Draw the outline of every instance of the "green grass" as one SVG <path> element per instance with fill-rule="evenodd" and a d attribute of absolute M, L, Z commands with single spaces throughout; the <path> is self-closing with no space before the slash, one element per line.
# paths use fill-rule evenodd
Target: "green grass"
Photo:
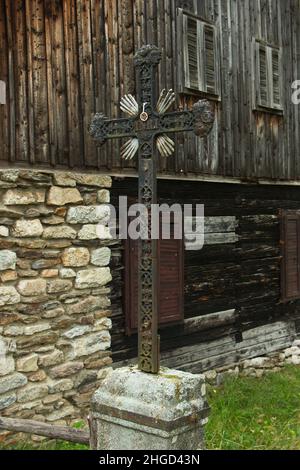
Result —
<path fill-rule="evenodd" d="M 289 366 L 279 373 L 271 373 L 260 379 L 252 378 L 228 378 L 221 387 L 217 388 L 208 387 L 208 398 L 211 408 L 211 413 L 208 425 L 206 427 L 206 444 L 208 449 L 229 450 L 270 450 L 275 449 L 300 450 L 300 368 Z M 73 450 L 86 449 L 87 447 L 62 441 L 46 442 L 36 445 L 20 442 L 5 448 L 24 450 L 34 449 L 45 450 Z"/>
<path fill-rule="evenodd" d="M 300 368 L 289 366 L 279 373 L 268 374 L 261 379 L 251 378 L 228 378 L 222 387 L 217 389 L 209 388 L 209 402 L 212 409 L 209 422 L 206 428 L 206 444 L 208 449 L 231 450 L 300 450 Z"/>

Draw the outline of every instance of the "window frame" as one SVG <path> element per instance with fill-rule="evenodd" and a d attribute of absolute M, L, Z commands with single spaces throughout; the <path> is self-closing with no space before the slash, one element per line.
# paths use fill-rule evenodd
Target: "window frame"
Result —
<path fill-rule="evenodd" d="M 181 8 L 177 8 L 177 24 L 178 38 L 177 42 L 178 60 L 178 75 L 177 79 L 178 83 L 178 92 L 189 95 L 198 95 L 216 101 L 221 101 L 220 63 L 219 44 L 219 33 L 216 23 L 210 21 L 200 16 L 198 16 Z M 189 18 L 197 21 L 197 47 L 200 54 L 198 52 L 198 88 L 193 87 L 188 77 L 189 72 L 188 67 L 188 61 L 187 52 L 188 54 L 186 23 Z M 206 62 L 205 35 L 205 27 L 213 29 L 214 35 L 214 57 L 215 79 L 215 92 L 208 90 L 205 60 Z M 204 72 L 201 74 L 201 69 Z"/>
<path fill-rule="evenodd" d="M 252 44 L 252 73 L 253 77 L 252 82 L 253 110 L 267 112 L 269 113 L 283 115 L 284 111 L 283 96 L 283 77 L 282 54 L 282 47 L 277 45 L 272 44 L 257 38 L 253 37 Z M 262 49 L 265 53 L 266 61 L 266 74 L 267 90 L 266 88 L 267 97 L 266 102 L 263 102 L 261 95 L 261 79 L 260 56 Z M 273 53 L 275 50 L 278 55 L 278 70 L 279 104 L 274 101 L 274 81 L 273 58 Z"/>

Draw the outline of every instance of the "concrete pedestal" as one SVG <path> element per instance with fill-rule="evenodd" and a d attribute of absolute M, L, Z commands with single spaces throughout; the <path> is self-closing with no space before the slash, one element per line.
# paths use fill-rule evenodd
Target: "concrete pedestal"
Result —
<path fill-rule="evenodd" d="M 100 450 L 196 450 L 203 448 L 203 428 L 207 421 L 209 410 L 205 397 L 205 381 L 204 376 L 191 374 L 179 371 L 162 368 L 158 375 L 147 374 L 140 371 L 135 367 L 124 367 L 113 371 L 106 377 L 101 386 L 96 392 L 92 400 L 90 420 L 92 439 L 92 448 Z"/>

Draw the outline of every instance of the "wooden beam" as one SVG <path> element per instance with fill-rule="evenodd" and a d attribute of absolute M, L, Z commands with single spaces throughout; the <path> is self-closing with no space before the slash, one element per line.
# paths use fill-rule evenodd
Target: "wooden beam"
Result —
<path fill-rule="evenodd" d="M 71 442 L 89 445 L 90 435 L 88 431 L 85 431 L 63 426 L 56 426 L 36 421 L 24 419 L 8 418 L 0 417 L 0 429 L 9 431 L 20 432 L 28 433 L 48 437 L 54 439 L 60 439 L 65 440 Z"/>
<path fill-rule="evenodd" d="M 235 313 L 235 309 L 219 312 L 188 319 L 184 321 L 184 331 L 185 333 L 189 332 L 193 333 L 196 331 L 200 331 L 207 330 L 211 328 L 215 328 L 220 327 L 225 325 L 234 324 L 236 317 Z"/>

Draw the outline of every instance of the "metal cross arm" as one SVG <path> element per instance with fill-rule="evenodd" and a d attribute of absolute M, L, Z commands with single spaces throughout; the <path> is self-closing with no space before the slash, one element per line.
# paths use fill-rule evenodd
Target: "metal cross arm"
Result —
<path fill-rule="evenodd" d="M 121 150 L 121 158 L 132 159 L 138 152 L 139 181 L 139 203 L 148 209 L 141 222 L 143 235 L 139 241 L 138 260 L 138 354 L 139 368 L 145 372 L 158 373 L 159 369 L 158 303 L 158 268 L 157 257 L 158 245 L 157 240 L 152 240 L 150 235 L 152 231 L 151 207 L 157 202 L 157 166 L 156 149 L 164 157 L 170 157 L 175 152 L 175 143 L 168 134 L 175 134 L 179 132 L 192 131 L 198 136 L 202 137 L 208 134 L 212 128 L 214 120 L 214 110 L 208 101 L 202 100 L 195 103 L 192 109 L 175 112 L 167 112 L 174 103 L 176 98 L 172 90 L 167 91 L 163 90 L 157 101 L 156 88 L 156 70 L 161 58 L 161 51 L 155 46 L 148 45 L 141 48 L 134 57 L 134 63 L 136 71 L 136 84 L 137 96 L 127 95 L 122 98 L 120 104 L 121 109 L 129 117 L 120 119 L 110 119 L 101 114 L 96 114 L 91 122 L 90 133 L 102 145 L 107 139 L 128 138 Z"/>
<path fill-rule="evenodd" d="M 188 110 L 168 113 L 164 113 L 154 110 L 149 115 L 149 103 L 143 103 L 141 114 L 139 115 L 139 108 L 134 98 L 129 95 L 123 98 L 121 102 L 121 107 L 124 111 L 137 114 L 133 117 L 118 119 L 109 119 L 104 114 L 100 113 L 95 114 L 90 127 L 90 133 L 95 140 L 102 144 L 111 139 L 132 137 L 122 148 L 122 156 L 128 159 L 134 156 L 138 148 L 136 140 L 143 139 L 150 130 L 152 136 L 165 135 L 163 134 L 192 131 L 198 136 L 204 136 L 208 134 L 214 121 L 214 114 L 210 105 L 206 100 L 201 100 L 194 104 L 192 110 Z M 161 94 L 162 99 L 158 107 L 160 110 L 165 101 L 169 96 L 168 107 L 175 101 L 175 96 L 171 90 L 166 95 L 164 89 Z M 162 156 L 168 156 L 174 152 L 175 147 L 172 142 L 168 154 Z M 125 153 L 126 148 L 133 151 Z M 143 122 L 144 126 L 139 125 Z M 161 153 L 161 147 L 159 149 Z"/>

